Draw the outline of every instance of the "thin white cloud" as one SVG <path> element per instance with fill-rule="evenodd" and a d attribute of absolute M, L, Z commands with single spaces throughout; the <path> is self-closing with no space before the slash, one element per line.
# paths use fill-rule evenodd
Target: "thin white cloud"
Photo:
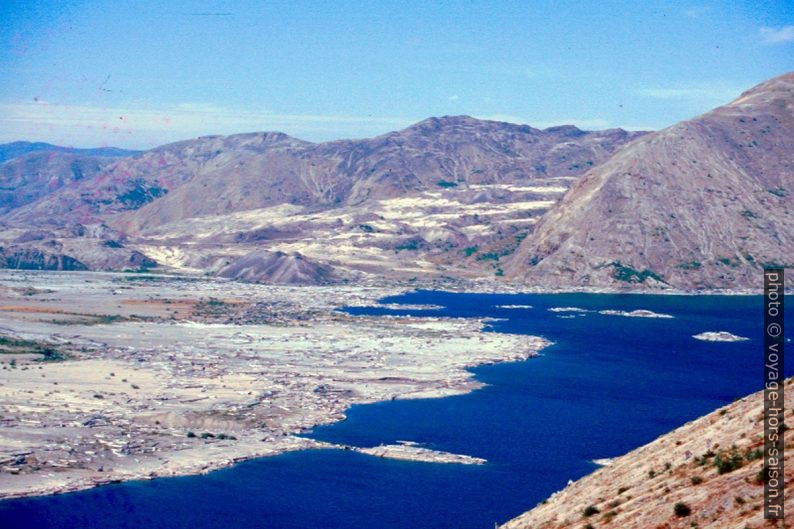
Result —
<path fill-rule="evenodd" d="M 664 100 L 690 100 L 703 101 L 728 102 L 737 96 L 741 91 L 739 91 L 724 87 L 655 87 L 653 88 L 641 88 L 636 90 L 636 93 L 641 96 Z"/>
<path fill-rule="evenodd" d="M 450 100 L 448 101 L 455 102 L 457 101 L 461 98 L 457 95 L 453 95 L 448 98 Z"/>
<path fill-rule="evenodd" d="M 691 6 L 693 7 L 686 8 L 682 10 L 682 14 L 688 18 L 692 19 L 696 19 L 709 12 L 709 6 Z"/>
<path fill-rule="evenodd" d="M 771 45 L 782 44 L 794 42 L 794 25 L 786 25 L 788 26 L 774 27 L 764 27 L 760 28 L 759 32 L 763 43 Z"/>
<path fill-rule="evenodd" d="M 167 108 L 154 109 L 142 107 L 107 107 L 55 104 L 43 101 L 34 102 L 0 103 L 0 142 L 23 139 L 48 141 L 71 145 L 113 145 L 143 148 L 207 134 L 227 134 L 255 131 L 281 131 L 300 138 L 318 141 L 348 137 L 371 136 L 407 126 L 418 119 L 377 116 L 288 114 L 246 109 L 240 110 L 202 102 L 187 102 Z"/>

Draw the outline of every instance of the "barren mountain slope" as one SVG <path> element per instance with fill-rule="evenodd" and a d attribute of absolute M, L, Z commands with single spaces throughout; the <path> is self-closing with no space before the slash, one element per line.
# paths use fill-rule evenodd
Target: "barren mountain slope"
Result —
<path fill-rule="evenodd" d="M 63 153 L 86 156 L 109 157 L 116 157 L 131 156 L 140 152 L 138 151 L 109 147 L 91 148 L 84 148 L 64 147 L 41 142 L 16 141 L 11 143 L 0 144 L 0 163 L 33 152 L 48 152 Z"/>
<path fill-rule="evenodd" d="M 37 151 L 21 155 L 0 165 L 0 215 L 30 203 L 57 191 L 65 186 L 78 183 L 82 180 L 90 180 L 101 171 L 104 166 L 113 163 L 113 159 L 100 157 L 50 151 Z"/>
<path fill-rule="evenodd" d="M 406 129 L 370 139 L 311 144 L 277 132 L 204 137 L 160 147 L 131 158 L 119 159 L 108 165 L 94 178 L 70 184 L 6 216 L 9 221 L 52 224 L 95 221 L 121 211 L 140 210 L 117 219 L 118 225 L 138 230 L 190 217 L 248 210 L 285 203 L 324 208 L 358 203 L 368 198 L 390 198 L 418 191 L 463 183 L 494 183 L 524 181 L 537 177 L 577 176 L 603 160 L 637 134 L 619 130 L 587 132 L 571 127 L 556 127 L 542 131 L 525 126 L 460 117 L 431 118 Z M 62 175 L 53 171 L 53 178 Z"/>
<path fill-rule="evenodd" d="M 760 267 L 770 263 L 794 265 L 794 82 L 794 72 L 768 81 L 747 92 L 735 101 L 692 120 L 642 137 L 623 148 L 605 163 L 587 173 L 539 223 L 506 268 L 507 276 L 543 286 L 613 286 L 637 283 L 647 286 L 671 286 L 683 288 L 747 287 L 760 285 Z"/>
<path fill-rule="evenodd" d="M 312 144 L 277 133 L 240 134 L 226 137 L 214 136 L 167 145 L 130 158 L 107 162 L 90 178 L 69 181 L 11 210 L 2 219 L 9 227 L 26 230 L 38 226 L 53 234 L 38 239 L 58 245 L 76 227 L 107 223 L 120 233 L 115 239 L 167 266 L 186 272 L 218 272 L 247 255 L 287 254 L 277 260 L 287 262 L 297 253 L 307 258 L 286 270 L 304 270 L 309 262 L 319 273 L 274 274 L 270 265 L 248 263 L 241 277 L 260 280 L 318 277 L 325 282 L 325 268 L 409 278 L 425 274 L 501 275 L 500 259 L 514 250 L 536 221 L 586 169 L 603 162 L 618 148 L 640 134 L 617 130 L 587 132 L 568 126 L 540 130 L 525 126 L 461 117 L 430 118 L 408 128 L 370 139 Z M 0 241 L 11 252 L 25 256 L 52 249 L 5 232 Z M 86 264 L 99 262 L 93 245 L 62 245 L 77 253 L 68 256 Z M 123 268 L 135 267 L 123 258 Z"/>
<path fill-rule="evenodd" d="M 759 392 L 709 414 L 615 460 L 608 465 L 568 486 L 528 512 L 503 525 L 501 529 L 568 529 L 590 527 L 594 528 L 649 529 L 653 528 L 680 529 L 695 527 L 702 529 L 748 529 L 777 526 L 764 522 L 762 508 L 764 487 L 758 475 L 763 466 L 759 450 L 763 450 L 763 393 Z M 785 459 L 786 489 L 790 491 L 794 474 L 794 455 L 791 444 L 791 432 L 785 434 L 787 451 Z M 788 379 L 786 391 L 787 423 L 794 421 L 792 379 Z M 785 508 L 790 514 L 794 508 L 794 500 L 788 492 Z M 686 507 L 674 508 L 680 502 Z"/>
<path fill-rule="evenodd" d="M 305 258 L 299 253 L 289 255 L 282 252 L 263 252 L 259 251 L 247 254 L 221 269 L 217 275 L 224 277 L 252 282 L 286 284 L 322 284 L 332 282 L 335 278 L 330 267 L 317 264 Z"/>
<path fill-rule="evenodd" d="M 245 134 L 226 137 L 209 136 L 162 146 L 133 157 L 117 159 L 104 164 L 95 176 L 71 183 L 41 197 L 37 201 L 11 211 L 4 218 L 6 222 L 27 226 L 60 226 L 78 223 L 93 223 L 121 211 L 134 210 L 167 195 L 171 191 L 196 177 L 219 166 L 227 166 L 238 156 L 242 158 L 248 153 L 261 153 L 284 148 L 298 148 L 306 143 L 279 133 Z M 6 163 L 17 164 L 18 159 Z"/>
<path fill-rule="evenodd" d="M 292 204 L 322 209 L 348 205 L 354 206 L 368 199 L 388 199 L 434 189 L 466 184 L 527 182 L 536 177 L 577 176 L 588 167 L 602 162 L 617 148 L 636 134 L 620 130 L 585 132 L 573 127 L 560 127 L 543 131 L 524 126 L 461 117 L 429 118 L 406 129 L 370 139 L 337 141 L 328 143 L 272 146 L 261 152 L 239 149 L 223 151 L 194 178 L 168 195 L 114 221 L 117 227 L 135 233 L 166 223 L 198 216 L 228 213 L 285 204 Z"/>

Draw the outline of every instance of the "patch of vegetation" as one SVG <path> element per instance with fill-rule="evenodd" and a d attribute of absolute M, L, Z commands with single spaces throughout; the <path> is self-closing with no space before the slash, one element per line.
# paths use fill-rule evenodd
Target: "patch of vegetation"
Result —
<path fill-rule="evenodd" d="M 47 343 L 11 337 L 11 336 L 0 334 L 0 355 L 5 354 L 29 354 L 40 355 L 39 361 L 48 362 L 65 360 L 66 355 Z M 16 362 L 12 359 L 11 363 L 16 366 Z"/>
<path fill-rule="evenodd" d="M 504 272 L 502 268 L 497 268 L 495 274 L 495 276 L 499 277 L 504 276 Z"/>
<path fill-rule="evenodd" d="M 735 267 L 739 266 L 740 262 L 738 259 L 734 260 L 729 257 L 723 257 L 718 259 L 717 258 L 717 263 L 721 264 L 726 266 Z"/>
<path fill-rule="evenodd" d="M 419 241 L 415 239 L 409 240 L 394 247 L 397 252 L 404 250 L 413 251 L 419 250 Z"/>
<path fill-rule="evenodd" d="M 193 305 L 193 315 L 198 317 L 215 318 L 222 318 L 231 317 L 238 308 L 238 304 L 233 302 L 228 302 L 211 297 L 205 300 L 200 300 Z"/>
<path fill-rule="evenodd" d="M 683 262 L 677 265 L 678 268 L 685 270 L 695 270 L 700 269 L 702 265 L 699 261 L 694 260 L 686 262 Z"/>
<path fill-rule="evenodd" d="M 367 233 L 371 233 L 375 231 L 373 227 L 367 224 L 360 224 L 359 227 L 359 229 Z"/>
<path fill-rule="evenodd" d="M 0 335 L 0 346 L 13 347 L 35 347 L 38 343 L 34 341 L 15 338 L 11 337 L 7 335 Z"/>
<path fill-rule="evenodd" d="M 762 268 L 766 269 L 773 268 L 786 268 L 792 266 L 776 261 L 768 261 L 766 262 L 762 262 L 761 264 Z"/>
<path fill-rule="evenodd" d="M 741 455 L 737 454 L 733 454 L 723 459 L 722 454 L 718 454 L 715 458 L 713 463 L 720 475 L 729 473 L 739 468 L 743 465 L 743 459 Z"/>
<path fill-rule="evenodd" d="M 146 270 L 131 270 L 124 270 L 130 274 L 122 279 L 125 281 L 158 282 L 168 282 L 172 281 L 177 282 L 196 282 L 201 279 L 194 277 L 177 276 L 162 274 L 164 275 L 155 275 L 150 272 L 148 274 Z M 140 274 L 146 274 L 144 275 L 138 275 Z"/>
<path fill-rule="evenodd" d="M 690 515 L 692 511 L 690 507 L 686 503 L 682 502 L 676 502 L 673 508 L 674 514 L 678 517 L 686 517 Z"/>
<path fill-rule="evenodd" d="M 50 322 L 57 325 L 94 325 L 109 324 L 121 321 L 128 321 L 134 318 L 117 315 L 105 315 L 97 314 L 75 313 L 64 313 L 73 316 L 77 316 L 76 318 L 64 319 L 54 319 Z M 138 318 L 142 320 L 146 318 Z"/>
<path fill-rule="evenodd" d="M 500 257 L 500 255 L 494 252 L 487 252 L 477 256 L 476 260 L 479 261 L 491 260 L 498 261 Z"/>
<path fill-rule="evenodd" d="M 463 253 L 464 253 L 466 257 L 470 257 L 472 254 L 477 253 L 479 249 L 477 245 L 467 247 L 463 249 Z"/>
<path fill-rule="evenodd" d="M 624 265 L 619 261 L 615 261 L 608 265 L 613 267 L 612 277 L 616 280 L 631 283 L 643 283 L 648 279 L 653 279 L 660 282 L 664 282 L 662 278 L 652 270 L 647 268 L 640 271 L 628 265 Z"/>
<path fill-rule="evenodd" d="M 784 188 L 780 187 L 776 187 L 778 188 L 768 189 L 767 191 L 772 194 L 782 198 L 788 195 L 787 191 Z"/>
<path fill-rule="evenodd" d="M 698 485 L 702 483 L 703 481 L 702 477 L 698 476 L 692 476 L 690 479 L 691 484 L 694 485 Z"/>
<path fill-rule="evenodd" d="M 583 517 L 589 517 L 594 515 L 600 513 L 599 509 L 593 505 L 589 505 L 584 509 L 583 513 Z"/>
<path fill-rule="evenodd" d="M 130 209 L 137 209 L 159 197 L 167 194 L 168 190 L 164 188 L 154 185 L 149 185 L 141 177 L 131 182 L 132 187 L 124 193 L 117 196 L 116 199 Z"/>
<path fill-rule="evenodd" d="M 437 186 L 444 188 L 448 188 L 455 187 L 458 185 L 456 182 L 443 180 L 440 180 L 436 182 Z"/>
<path fill-rule="evenodd" d="M 749 219 L 757 218 L 756 214 L 750 210 L 744 210 L 740 213 L 744 218 Z"/>

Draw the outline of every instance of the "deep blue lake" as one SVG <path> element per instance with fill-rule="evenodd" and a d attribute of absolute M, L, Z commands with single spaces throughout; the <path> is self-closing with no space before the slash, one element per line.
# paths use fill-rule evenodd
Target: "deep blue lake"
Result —
<path fill-rule="evenodd" d="M 432 448 L 485 458 L 490 462 L 484 466 L 448 465 L 394 461 L 341 451 L 306 451 L 250 461 L 205 475 L 126 483 L 63 495 L 0 502 L 0 528 L 152 528 L 395 529 L 489 529 L 525 511 L 567 483 L 595 470 L 593 459 L 620 455 L 720 406 L 762 388 L 762 298 L 758 296 L 672 296 L 584 294 L 492 295 L 418 291 L 381 301 L 390 303 L 442 305 L 440 310 L 391 310 L 379 307 L 346 309 L 356 315 L 380 314 L 504 318 L 489 324 L 489 331 L 541 335 L 555 342 L 541 357 L 522 362 L 484 366 L 471 370 L 489 386 L 466 395 L 446 398 L 387 402 L 352 407 L 345 422 L 314 429 L 313 438 L 362 446 L 405 440 L 421 442 Z M 703 342 L 691 336 L 706 331 L 728 331 L 751 340 L 733 343 Z M 635 318 L 597 314 L 606 309 L 627 311 L 642 309 L 673 315 L 673 319 Z M 549 307 L 578 307 L 592 312 L 578 313 L 551 312 Z M 530 305 L 534 308 L 503 308 L 499 305 Z M 790 336 L 794 318 L 785 319 Z M 791 361 L 784 373 L 794 375 Z"/>

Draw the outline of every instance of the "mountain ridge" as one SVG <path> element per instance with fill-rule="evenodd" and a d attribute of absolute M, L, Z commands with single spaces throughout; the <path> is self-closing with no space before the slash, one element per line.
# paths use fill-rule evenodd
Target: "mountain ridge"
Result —
<path fill-rule="evenodd" d="M 605 163 L 585 174 L 543 218 L 506 267 L 508 277 L 546 286 L 619 287 L 630 283 L 636 286 L 706 289 L 729 288 L 735 284 L 758 284 L 761 266 L 794 265 L 794 218 L 791 214 L 794 177 L 794 74 L 787 74 L 752 88 L 734 101 L 695 118 L 649 134 L 624 147 Z"/>
<path fill-rule="evenodd" d="M 242 279 L 321 282 L 378 277 L 397 279 L 448 277 L 505 281 L 519 289 L 708 290 L 760 289 L 761 267 L 794 265 L 794 76 L 793 72 L 757 85 L 726 105 L 657 132 L 584 131 L 572 126 L 540 128 L 462 116 L 433 117 L 372 138 L 311 143 L 277 132 L 213 135 L 167 144 L 130 157 L 107 159 L 59 153 L 25 155 L 0 165 L 0 222 L 7 228 L 0 241 L 10 255 L 48 255 L 60 247 L 77 253 L 66 256 L 91 266 L 157 265 L 167 270 L 216 274 L 225 268 Z M 113 259 L 99 258 L 112 242 Z M 74 233 L 83 233 L 83 244 L 73 244 Z"/>
<path fill-rule="evenodd" d="M 33 152 L 54 152 L 88 156 L 117 157 L 132 156 L 138 154 L 143 151 L 112 147 L 84 148 L 66 147 L 43 142 L 34 142 L 21 140 L 3 144 L 0 144 L 0 163 Z"/>

